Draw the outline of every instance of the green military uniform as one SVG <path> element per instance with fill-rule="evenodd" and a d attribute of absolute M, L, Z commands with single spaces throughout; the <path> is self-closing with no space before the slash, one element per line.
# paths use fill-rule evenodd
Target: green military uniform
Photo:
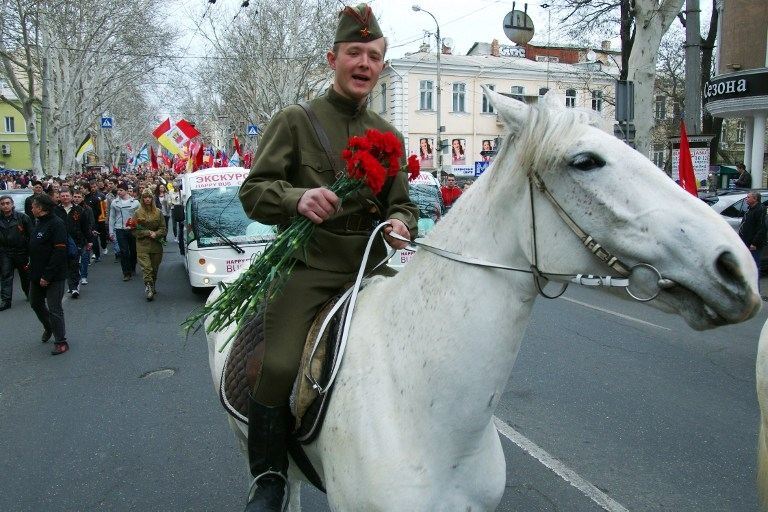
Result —
<path fill-rule="evenodd" d="M 163 246 L 161 241 L 165 238 L 167 231 L 165 226 L 165 222 L 159 209 L 155 208 L 150 212 L 146 212 L 142 205 L 136 213 L 137 221 L 140 227 L 135 231 L 137 260 L 143 270 L 144 284 L 154 287 L 157 278 L 158 270 L 163 257 Z M 150 235 L 150 231 L 156 232 L 156 238 L 153 239 Z M 143 200 L 144 194 L 141 195 Z"/>
<path fill-rule="evenodd" d="M 401 220 L 415 237 L 419 210 L 409 200 L 406 172 L 400 172 L 397 176 L 388 178 L 381 192 L 376 196 L 366 187 L 345 199 L 336 213 L 316 226 L 306 249 L 297 251 L 292 255 L 297 261 L 290 276 L 279 293 L 266 307 L 264 327 L 266 347 L 260 382 L 256 384 L 249 399 L 248 422 L 248 450 L 250 471 L 254 477 L 246 512 L 284 511 L 287 506 L 287 438 L 292 428 L 288 399 L 298 368 L 307 333 L 317 310 L 347 283 L 353 281 L 374 223 L 391 218 Z M 278 113 L 265 131 L 248 177 L 240 188 L 240 199 L 248 216 L 265 224 L 287 225 L 298 216 L 297 206 L 302 195 L 310 189 L 331 186 L 343 170 L 341 156 L 350 136 L 361 136 L 369 129 L 395 132 L 402 139 L 390 124 L 366 108 L 364 98 L 352 99 L 340 94 L 332 87 L 323 95 L 311 101 L 309 106 L 318 118 L 328 137 L 330 148 L 327 155 L 306 113 L 301 106 L 290 106 Z M 335 43 L 370 42 L 384 37 L 369 6 L 362 4 L 341 10 Z M 373 265 L 384 258 L 386 253 L 384 242 L 380 240 L 372 251 L 370 260 Z M 348 83 L 349 76 L 336 77 L 342 87 Z M 378 78 L 380 60 L 376 62 L 374 80 Z"/>
<path fill-rule="evenodd" d="M 418 211 L 408 197 L 407 173 L 401 172 L 389 179 L 377 197 L 366 186 L 344 200 L 341 210 L 316 228 L 306 250 L 299 250 L 293 255 L 299 262 L 280 295 L 268 306 L 265 321 L 267 352 L 262 372 L 263 386 L 257 386 L 256 399 L 272 405 L 286 401 L 295 377 L 307 332 L 317 309 L 347 283 L 353 280 L 374 222 L 391 218 L 400 219 L 415 237 Z M 329 88 L 327 92 L 309 103 L 328 135 L 332 150 L 332 163 L 325 153 L 304 110 L 297 105 L 288 107 L 275 116 L 265 132 L 250 173 L 241 188 L 239 197 L 248 216 L 262 223 L 286 225 L 297 216 L 297 204 L 302 195 L 311 188 L 331 185 L 336 179 L 337 170 L 342 169 L 341 154 L 351 136 L 362 135 L 369 129 L 395 132 L 402 141 L 401 135 L 390 124 L 367 108 Z M 380 242 L 374 245 L 369 262 L 375 264 L 386 256 L 385 244 Z"/>

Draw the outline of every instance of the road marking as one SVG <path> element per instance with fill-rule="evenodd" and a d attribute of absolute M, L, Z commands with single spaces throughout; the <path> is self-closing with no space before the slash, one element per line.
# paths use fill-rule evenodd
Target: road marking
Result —
<path fill-rule="evenodd" d="M 595 486 L 584 479 L 574 471 L 513 428 L 494 415 L 494 421 L 497 431 L 563 479 L 608 512 L 630 512 L 626 508 L 614 500 Z"/>
<path fill-rule="evenodd" d="M 582 306 L 602 312 L 610 314 L 618 317 L 636 322 L 652 327 L 665 330 L 671 331 L 670 328 L 661 326 L 648 322 L 626 315 L 610 310 L 606 309 L 583 302 L 571 298 L 565 297 L 561 297 L 562 299 Z"/>

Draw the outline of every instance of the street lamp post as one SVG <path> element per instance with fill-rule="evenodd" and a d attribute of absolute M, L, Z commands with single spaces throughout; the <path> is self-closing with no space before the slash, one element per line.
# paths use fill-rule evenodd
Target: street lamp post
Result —
<path fill-rule="evenodd" d="M 441 176 L 443 161 L 441 142 L 441 62 L 441 40 L 439 23 L 433 14 L 417 5 L 413 5 L 412 10 L 416 12 L 424 12 L 430 15 L 436 23 L 436 39 L 437 43 L 436 66 L 436 72 L 437 76 L 436 85 L 436 133 L 435 146 L 432 150 L 437 152 L 437 165 L 436 176 L 439 184 L 441 181 Z"/>

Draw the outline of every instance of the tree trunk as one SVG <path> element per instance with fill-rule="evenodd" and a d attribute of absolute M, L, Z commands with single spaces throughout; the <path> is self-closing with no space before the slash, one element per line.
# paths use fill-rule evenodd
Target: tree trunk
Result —
<path fill-rule="evenodd" d="M 637 150 L 645 155 L 649 155 L 651 143 L 651 132 L 654 125 L 654 114 L 653 105 L 657 58 L 657 54 L 662 38 L 675 18 L 683 4 L 684 0 L 662 0 L 661 4 L 656 0 L 635 0 L 635 31 L 632 49 L 629 59 L 628 79 L 634 81 L 635 93 L 635 119 L 636 137 L 635 141 Z"/>

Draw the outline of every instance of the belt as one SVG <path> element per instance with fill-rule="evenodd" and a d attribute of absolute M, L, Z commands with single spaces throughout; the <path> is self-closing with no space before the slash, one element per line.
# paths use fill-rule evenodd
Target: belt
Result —
<path fill-rule="evenodd" d="M 367 213 L 363 214 L 352 214 L 336 219 L 325 221 L 319 226 L 325 229 L 332 231 L 355 232 L 363 232 L 370 233 L 373 228 L 379 223 L 380 219 L 376 216 Z"/>

